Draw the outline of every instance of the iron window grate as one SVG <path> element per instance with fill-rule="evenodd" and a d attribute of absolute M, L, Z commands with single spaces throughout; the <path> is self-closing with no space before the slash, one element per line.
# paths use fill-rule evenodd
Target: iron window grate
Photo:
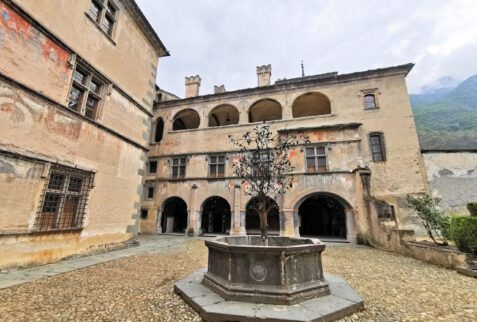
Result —
<path fill-rule="evenodd" d="M 89 193 L 93 183 L 94 177 L 93 173 L 76 169 L 56 165 L 50 167 L 50 173 L 41 197 L 42 201 L 38 210 L 35 222 L 35 229 L 41 231 L 82 228 Z"/>

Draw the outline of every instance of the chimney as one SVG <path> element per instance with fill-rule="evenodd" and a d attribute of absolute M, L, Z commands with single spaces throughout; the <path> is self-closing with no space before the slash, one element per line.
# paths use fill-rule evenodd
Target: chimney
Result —
<path fill-rule="evenodd" d="M 270 85 L 271 71 L 271 65 L 269 64 L 270 65 L 257 66 L 258 86 L 268 86 Z"/>
<path fill-rule="evenodd" d="M 224 85 L 219 85 L 221 86 L 214 86 L 214 94 L 224 93 L 226 92 L 225 87 Z"/>
<path fill-rule="evenodd" d="M 198 74 L 195 76 L 185 77 L 186 92 L 185 97 L 185 98 L 194 97 L 199 95 L 199 88 L 201 83 L 201 79 Z"/>

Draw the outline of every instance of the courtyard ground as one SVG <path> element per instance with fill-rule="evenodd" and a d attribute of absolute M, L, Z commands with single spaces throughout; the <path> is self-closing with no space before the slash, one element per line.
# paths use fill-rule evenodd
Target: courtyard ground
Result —
<path fill-rule="evenodd" d="M 202 240 L 190 240 L 184 241 L 184 237 L 167 236 L 168 240 L 177 238 L 176 242 L 165 242 L 157 237 L 157 243 L 163 243 L 163 247 L 153 247 L 149 239 L 149 253 L 129 256 L 96 265 L 6 288 L 0 290 L 0 321 L 35 321 L 58 320 L 93 321 L 152 321 L 201 321 L 197 313 L 188 306 L 173 290 L 174 283 L 207 264 L 207 251 Z M 333 244 L 328 246 L 323 255 L 324 270 L 331 274 L 341 276 L 363 297 L 366 309 L 345 319 L 351 321 L 475 321 L 477 316 L 477 279 L 460 275 L 453 270 L 446 269 L 396 254 L 367 247 Z M 135 247 L 138 254 L 145 248 Z M 135 251 L 129 248 L 129 255 Z"/>

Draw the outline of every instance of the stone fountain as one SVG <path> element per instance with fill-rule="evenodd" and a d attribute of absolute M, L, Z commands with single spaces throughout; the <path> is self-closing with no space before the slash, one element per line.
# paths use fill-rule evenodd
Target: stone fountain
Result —
<path fill-rule="evenodd" d="M 265 246 L 260 236 L 227 236 L 204 242 L 209 249 L 208 268 L 198 271 L 175 284 L 175 291 L 182 296 L 187 303 L 197 310 L 205 321 L 328 321 L 340 318 L 360 310 L 363 306 L 363 300 L 344 280 L 338 277 L 323 273 L 321 255 L 326 246 L 320 240 L 311 238 L 279 237 L 269 237 Z"/>

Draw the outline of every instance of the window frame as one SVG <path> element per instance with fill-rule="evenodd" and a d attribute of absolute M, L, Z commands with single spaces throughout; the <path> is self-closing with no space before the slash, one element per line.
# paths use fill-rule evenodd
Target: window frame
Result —
<path fill-rule="evenodd" d="M 102 32 L 112 40 L 114 39 L 116 32 L 117 28 L 119 7 L 114 0 L 90 0 L 90 5 L 88 11 L 84 13 L 91 19 Z M 96 19 L 91 12 L 91 7 L 93 3 L 99 8 L 98 13 Z M 112 21 L 111 27 L 106 30 L 104 29 L 104 22 L 108 19 Z M 108 9 L 108 5 L 114 9 L 114 12 L 110 12 Z"/>
<path fill-rule="evenodd" d="M 155 174 L 157 173 L 158 165 L 158 161 L 156 160 L 149 160 L 147 163 L 147 174 Z M 151 171 L 151 163 L 155 163 L 155 171 Z"/>
<path fill-rule="evenodd" d="M 187 156 L 178 156 L 170 159 L 170 179 L 178 179 L 178 180 L 186 178 L 187 168 L 188 159 Z M 178 168 L 176 177 L 174 174 L 174 168 Z M 174 160 L 178 160 L 178 164 L 174 164 Z M 181 171 L 181 168 L 183 168 L 183 171 Z M 183 159 L 183 164 L 182 162 Z"/>
<path fill-rule="evenodd" d="M 379 131 L 374 131 L 376 132 L 372 132 L 368 133 L 368 141 L 371 158 L 372 162 L 383 162 L 387 161 L 386 141 L 385 138 L 384 133 Z M 373 137 L 377 137 L 379 141 L 379 158 L 375 156 L 378 154 L 373 150 L 373 145 L 375 144 L 371 141 Z"/>
<path fill-rule="evenodd" d="M 48 176 L 42 193 L 41 200 L 34 223 L 34 230 L 39 231 L 59 230 L 82 229 L 84 220 L 89 193 L 93 186 L 94 177 L 94 173 L 82 170 L 56 165 L 50 165 Z M 59 185 L 52 185 L 54 176 L 63 178 Z M 56 205 L 48 204 L 49 200 L 49 196 L 54 196 L 57 198 Z M 75 200 L 74 208 L 68 209 L 68 201 Z M 54 206 L 55 211 L 46 211 Z M 69 214 L 68 210 L 75 210 Z M 80 179 L 79 188 L 77 186 Z M 76 178 L 76 182 L 72 180 Z"/>
<path fill-rule="evenodd" d="M 379 107 L 378 94 L 378 90 L 376 89 L 367 89 L 365 90 L 361 90 L 362 94 L 362 102 L 364 110 L 375 110 L 381 108 Z M 374 107 L 367 107 L 366 102 L 366 96 L 369 96 L 367 95 L 372 95 L 374 98 Z"/>
<path fill-rule="evenodd" d="M 305 173 L 322 173 L 327 172 L 329 171 L 328 158 L 327 152 L 328 146 L 326 145 L 320 144 L 316 144 L 318 145 L 308 145 L 304 146 Z M 313 159 L 314 161 L 314 171 L 310 171 L 308 165 L 308 159 Z M 324 170 L 320 170 L 323 166 L 320 167 L 319 159 L 323 159 L 325 160 L 324 165 Z M 308 149 L 313 149 L 313 153 L 312 155 L 308 155 Z M 323 154 L 319 154 L 317 150 L 319 149 L 323 149 Z"/>
<path fill-rule="evenodd" d="M 213 154 L 215 155 L 210 155 L 208 158 L 208 178 L 225 178 L 227 158 L 225 154 Z M 221 177 L 220 175 L 219 168 L 222 164 L 223 168 L 223 172 Z M 213 166 L 215 166 L 215 174 L 213 175 L 211 168 Z M 223 162 L 219 162 L 220 158 L 223 158 Z M 212 160 L 215 159 L 215 161 Z"/>
<path fill-rule="evenodd" d="M 71 110 L 76 112 L 86 117 L 91 120 L 95 121 L 99 119 L 103 101 L 105 90 L 108 85 L 105 81 L 101 80 L 100 76 L 90 68 L 80 63 L 76 63 L 72 76 L 72 81 L 69 94 L 67 101 L 67 107 Z M 72 108 L 70 105 L 70 101 L 73 89 L 79 89 L 80 93 L 77 99 L 76 108 Z M 88 104 L 89 98 L 96 100 L 96 103 L 92 112 L 91 113 L 91 108 Z M 96 84 L 96 90 L 92 89 L 92 84 Z M 77 76 L 78 74 L 82 75 L 81 81 Z"/>
<path fill-rule="evenodd" d="M 149 200 L 153 200 L 155 196 L 155 192 L 156 193 L 154 185 L 148 184 L 147 186 L 146 184 L 145 195 L 145 199 Z M 150 191 L 152 191 L 152 196 L 150 196 Z"/>

